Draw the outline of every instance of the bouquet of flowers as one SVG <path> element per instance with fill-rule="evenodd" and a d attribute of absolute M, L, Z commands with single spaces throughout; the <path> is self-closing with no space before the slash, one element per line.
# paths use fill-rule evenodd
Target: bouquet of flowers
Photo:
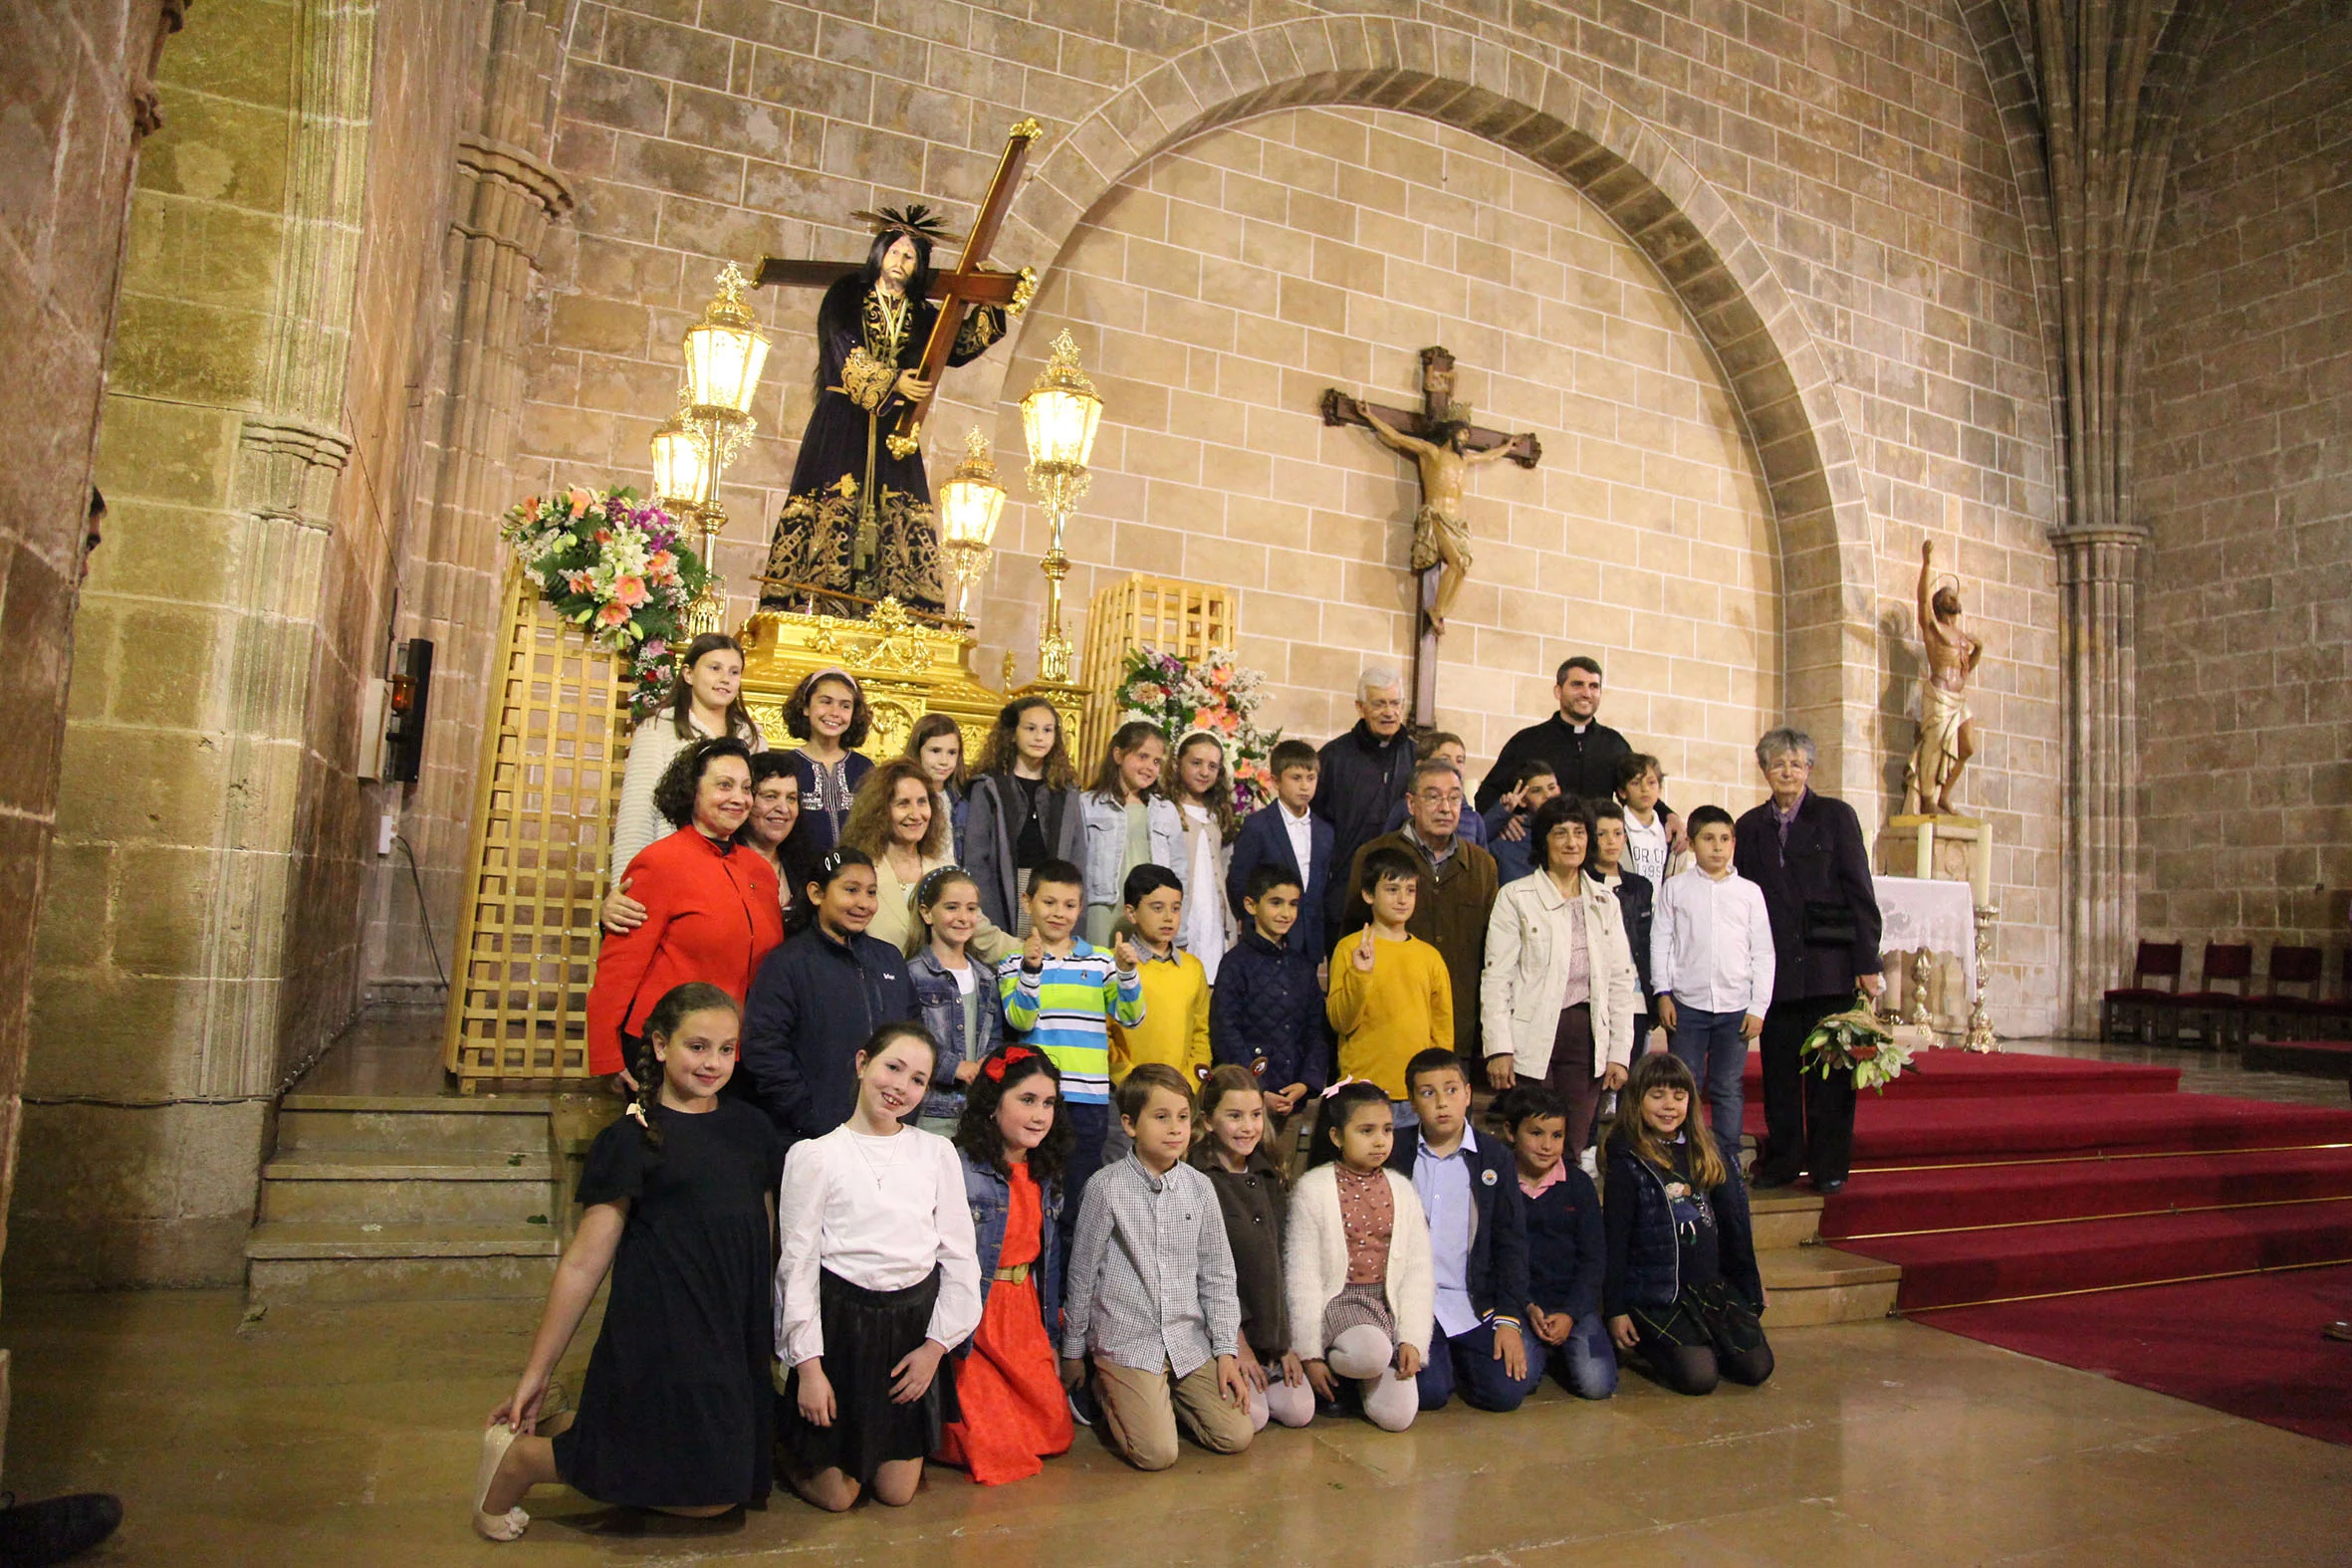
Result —
<path fill-rule="evenodd" d="M 1145 720 L 1161 726 L 1174 746 L 1188 731 L 1203 730 L 1222 737 L 1234 785 L 1234 809 L 1245 814 L 1271 798 L 1273 782 L 1267 760 L 1282 734 L 1261 729 L 1254 718 L 1263 699 L 1264 674 L 1238 663 L 1231 649 L 1212 649 L 1191 660 L 1170 653 L 1130 648 L 1116 696 L 1122 722 Z"/>
<path fill-rule="evenodd" d="M 1834 1070 L 1850 1071 L 1857 1090 L 1866 1088 L 1880 1091 L 1914 1063 L 1910 1049 L 1875 1011 L 1867 996 L 1857 995 L 1854 1008 L 1824 1019 L 1804 1040 L 1799 1050 L 1803 1069 L 1817 1071 L 1825 1078 Z"/>
<path fill-rule="evenodd" d="M 685 642 L 689 607 L 710 578 L 707 566 L 685 544 L 679 523 L 656 503 L 641 503 L 628 487 L 595 492 L 576 486 L 545 496 L 528 497 L 505 513 L 500 536 L 515 548 L 522 564 L 560 615 L 585 629 L 592 646 L 629 659 L 631 716 L 640 718 L 657 707 L 670 688 Z"/>

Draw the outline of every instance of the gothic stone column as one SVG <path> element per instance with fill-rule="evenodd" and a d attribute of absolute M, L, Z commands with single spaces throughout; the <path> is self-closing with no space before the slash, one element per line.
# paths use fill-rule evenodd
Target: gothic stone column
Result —
<path fill-rule="evenodd" d="M 2061 660 L 2065 700 L 2064 778 L 2068 1017 L 2076 1033 L 2095 1033 L 2100 997 L 2122 971 L 2134 929 L 2137 828 L 2136 569 L 2142 537 L 2130 529 L 2072 531 L 2055 536 L 2061 597 Z"/>

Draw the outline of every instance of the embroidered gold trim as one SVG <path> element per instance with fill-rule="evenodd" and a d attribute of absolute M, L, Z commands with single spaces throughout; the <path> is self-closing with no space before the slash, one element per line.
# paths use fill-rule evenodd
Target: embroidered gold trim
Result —
<path fill-rule="evenodd" d="M 898 375 L 894 361 L 884 361 L 861 347 L 852 350 L 843 364 L 841 388 L 854 404 L 870 412 L 878 410 L 887 399 Z"/>

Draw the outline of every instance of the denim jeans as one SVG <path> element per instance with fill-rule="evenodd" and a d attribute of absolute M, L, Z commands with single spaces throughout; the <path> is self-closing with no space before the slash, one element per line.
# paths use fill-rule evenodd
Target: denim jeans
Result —
<path fill-rule="evenodd" d="M 1670 1051 L 1690 1068 L 1709 1108 L 1712 1129 L 1733 1141 L 1735 1147 L 1742 1134 L 1744 1107 L 1743 1077 L 1749 1046 L 1741 1031 L 1745 1013 L 1740 1011 L 1714 1012 L 1678 1006 L 1675 1030 L 1670 1035 Z"/>
<path fill-rule="evenodd" d="M 1529 1340 L 1534 1349 L 1547 1351 L 1547 1369 L 1562 1386 L 1579 1399 L 1596 1400 L 1612 1397 L 1618 1383 L 1618 1369 L 1614 1347 L 1605 1325 L 1605 1318 L 1597 1311 L 1577 1320 L 1566 1341 L 1555 1347 L 1543 1347 L 1539 1341 Z"/>
<path fill-rule="evenodd" d="M 1104 1141 L 1113 1116 L 1113 1107 L 1102 1104 L 1064 1102 L 1060 1109 L 1075 1134 L 1074 1145 L 1066 1161 L 1062 1175 L 1063 1199 L 1058 1231 L 1062 1258 L 1069 1257 L 1085 1184 L 1103 1162 Z"/>

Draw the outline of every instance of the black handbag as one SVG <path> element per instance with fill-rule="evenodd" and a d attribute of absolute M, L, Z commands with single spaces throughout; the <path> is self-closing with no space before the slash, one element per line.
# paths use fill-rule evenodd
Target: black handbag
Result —
<path fill-rule="evenodd" d="M 1803 903 L 1802 941 L 1808 946 L 1829 947 L 1853 947 L 1859 940 L 1859 929 L 1851 907 L 1843 900 L 1806 899 Z"/>

